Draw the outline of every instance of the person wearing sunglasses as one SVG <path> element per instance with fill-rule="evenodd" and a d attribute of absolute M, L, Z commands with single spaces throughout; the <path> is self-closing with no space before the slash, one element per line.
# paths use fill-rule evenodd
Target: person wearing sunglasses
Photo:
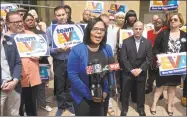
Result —
<path fill-rule="evenodd" d="M 109 24 L 114 25 L 115 23 L 115 16 L 112 14 L 110 14 L 109 17 Z"/>
<path fill-rule="evenodd" d="M 181 28 L 184 24 L 184 21 L 182 16 L 180 13 L 174 12 L 169 16 L 169 28 L 162 31 L 157 35 L 153 49 L 153 55 L 155 56 L 159 54 L 165 53 L 167 54 L 174 53 L 187 52 L 187 47 L 186 49 L 187 42 L 186 37 L 186 33 L 180 30 L 180 26 Z M 156 89 L 154 95 L 154 99 L 152 105 L 150 109 L 151 112 L 154 116 L 156 113 L 156 105 L 158 100 L 160 96 L 163 92 L 164 86 L 167 86 L 167 90 L 168 102 L 166 109 L 167 112 L 169 116 L 171 116 L 173 115 L 173 111 L 172 106 L 174 105 L 173 103 L 174 97 L 175 99 L 176 86 L 180 85 L 181 81 L 181 75 L 173 75 L 169 76 L 160 76 L 156 77 Z M 160 63 L 161 62 L 157 61 L 159 63 L 157 64 L 159 67 Z"/>

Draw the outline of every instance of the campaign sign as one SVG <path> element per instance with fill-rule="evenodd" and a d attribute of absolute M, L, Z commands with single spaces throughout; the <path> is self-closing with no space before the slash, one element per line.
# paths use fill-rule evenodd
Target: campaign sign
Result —
<path fill-rule="evenodd" d="M 6 14 L 10 11 L 12 11 L 16 9 L 17 7 L 18 9 L 17 5 L 13 4 L 9 4 L 1 3 L 1 16 L 4 20 L 6 16 Z"/>
<path fill-rule="evenodd" d="M 187 32 L 186 26 L 183 26 L 179 29 L 185 32 Z"/>
<path fill-rule="evenodd" d="M 83 40 L 83 35 L 84 33 L 82 27 L 79 25 L 73 24 L 71 25 L 52 25 L 52 35 L 53 39 L 52 48 L 59 48 L 72 47 L 82 42 Z"/>
<path fill-rule="evenodd" d="M 177 53 L 167 54 L 163 54 L 157 55 L 158 59 L 159 62 L 160 60 L 161 66 L 160 64 L 159 70 L 160 76 L 165 76 L 178 75 L 182 75 L 186 74 L 186 61 L 187 55 L 186 57 L 186 52 L 181 52 L 183 53 Z"/>
<path fill-rule="evenodd" d="M 83 31 L 83 33 L 86 28 L 87 24 L 76 24 L 79 25 L 82 29 Z"/>
<path fill-rule="evenodd" d="M 154 25 L 150 23 L 149 24 L 145 24 L 144 26 L 144 30 L 142 34 L 143 37 L 147 38 L 147 33 L 149 30 L 153 30 L 154 29 Z"/>
<path fill-rule="evenodd" d="M 132 30 L 120 29 L 120 33 L 119 44 L 119 48 L 121 48 L 123 43 L 123 40 L 128 38 L 133 35 L 133 31 Z"/>
<path fill-rule="evenodd" d="M 149 7 L 150 12 L 155 12 L 155 11 L 159 12 L 160 11 L 164 11 L 166 9 L 170 11 L 173 10 L 177 10 L 179 3 L 179 1 L 177 0 L 150 0 L 150 9 Z"/>
<path fill-rule="evenodd" d="M 118 12 L 120 12 L 120 11 L 125 13 L 126 11 L 126 6 L 124 5 L 120 5 L 112 3 L 110 6 L 109 10 L 107 11 L 110 13 L 114 13 L 114 14 Z"/>
<path fill-rule="evenodd" d="M 42 64 L 38 65 L 40 66 L 40 76 L 41 80 L 49 80 L 50 76 L 50 68 L 49 64 Z"/>
<path fill-rule="evenodd" d="M 25 57 L 38 56 L 36 57 L 41 56 L 49 56 L 50 54 L 50 53 L 47 40 L 46 41 L 45 35 L 39 34 L 15 34 L 17 35 L 13 35 L 15 41 L 18 49 L 18 51 L 20 55 L 20 57 Z"/>
<path fill-rule="evenodd" d="M 86 5 L 86 9 L 87 9 L 94 13 L 102 13 L 104 9 L 104 2 L 100 1 L 87 1 Z"/>
<path fill-rule="evenodd" d="M 145 24 L 144 27 L 144 31 L 148 32 L 149 30 L 153 30 L 154 29 L 154 25 L 150 23 L 149 24 Z"/>

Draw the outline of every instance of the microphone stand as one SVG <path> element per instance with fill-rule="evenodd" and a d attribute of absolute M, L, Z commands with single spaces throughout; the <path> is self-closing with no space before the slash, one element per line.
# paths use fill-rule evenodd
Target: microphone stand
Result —
<path fill-rule="evenodd" d="M 119 95 L 117 86 L 116 75 L 114 71 L 114 84 L 115 92 L 116 102 L 118 106 L 119 104 Z M 115 116 L 117 116 L 118 110 L 116 107 L 116 111 Z"/>

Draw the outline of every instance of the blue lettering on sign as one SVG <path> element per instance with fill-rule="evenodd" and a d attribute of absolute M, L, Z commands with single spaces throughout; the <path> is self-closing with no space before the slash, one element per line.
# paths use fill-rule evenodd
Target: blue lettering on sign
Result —
<path fill-rule="evenodd" d="M 178 68 L 181 68 L 186 67 L 186 55 L 181 55 L 179 64 Z"/>
<path fill-rule="evenodd" d="M 71 41 L 76 40 L 80 40 L 78 35 L 77 35 L 76 31 L 72 31 Z"/>
<path fill-rule="evenodd" d="M 26 37 L 20 38 L 22 37 L 16 37 L 17 42 L 24 42 L 33 41 L 37 39 L 33 36 L 34 37 Z"/>
<path fill-rule="evenodd" d="M 40 76 L 42 80 L 48 80 L 49 78 L 49 76 L 48 71 L 46 66 L 40 66 Z"/>
<path fill-rule="evenodd" d="M 74 31 L 74 28 L 72 27 L 68 27 L 70 28 L 57 29 L 57 33 L 59 34 L 60 33 L 64 34 L 62 33 L 70 32 Z"/>
<path fill-rule="evenodd" d="M 125 12 L 125 6 L 123 5 L 121 5 L 119 9 L 119 11 Z"/>
<path fill-rule="evenodd" d="M 102 10 L 102 4 L 98 4 L 97 8 L 98 10 Z"/>

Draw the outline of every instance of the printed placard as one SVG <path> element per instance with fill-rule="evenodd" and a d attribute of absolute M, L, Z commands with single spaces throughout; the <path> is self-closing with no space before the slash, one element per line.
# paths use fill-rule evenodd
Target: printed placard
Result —
<path fill-rule="evenodd" d="M 118 12 L 120 12 L 120 11 L 125 13 L 126 11 L 126 6 L 125 5 L 121 5 L 113 3 L 110 5 L 110 7 L 108 11 L 110 13 L 114 13 L 114 14 Z"/>
<path fill-rule="evenodd" d="M 86 28 L 87 24 L 79 23 L 81 24 L 76 24 L 79 25 L 82 29 L 83 31 L 83 33 Z"/>
<path fill-rule="evenodd" d="M 4 20 L 6 16 L 6 14 L 10 11 L 12 11 L 16 9 L 17 7 L 18 9 L 17 5 L 13 4 L 9 4 L 1 3 L 1 16 Z"/>
<path fill-rule="evenodd" d="M 187 32 L 186 29 L 187 31 L 186 26 L 183 26 L 179 29 L 185 32 Z"/>
<path fill-rule="evenodd" d="M 50 78 L 50 65 L 48 64 L 42 64 L 38 65 L 40 66 L 40 76 L 41 80 L 49 80 Z"/>
<path fill-rule="evenodd" d="M 149 30 L 153 30 L 154 29 L 154 25 L 150 23 L 149 24 L 145 24 L 144 27 L 144 29 L 147 33 Z"/>
<path fill-rule="evenodd" d="M 121 48 L 123 43 L 123 40 L 128 38 L 133 35 L 133 31 L 132 30 L 120 29 L 120 33 L 119 44 L 119 48 Z"/>
<path fill-rule="evenodd" d="M 143 37 L 147 38 L 147 33 L 149 30 L 153 30 L 154 29 L 154 25 L 150 23 L 149 24 L 145 24 L 144 26 L 144 30 L 142 34 Z"/>
<path fill-rule="evenodd" d="M 46 40 L 45 35 L 41 34 L 17 34 L 15 35 L 11 35 L 13 36 L 17 46 L 20 56 L 21 57 L 26 57 L 37 56 L 35 57 L 44 56 L 50 56 L 50 53 L 48 45 L 48 41 Z"/>
<path fill-rule="evenodd" d="M 100 1 L 87 1 L 86 4 L 86 9 L 87 9 L 94 13 L 102 13 L 104 9 L 104 2 Z"/>
<path fill-rule="evenodd" d="M 181 52 L 183 53 L 177 53 L 167 54 L 163 54 L 157 55 L 159 62 L 160 60 L 161 66 L 160 64 L 159 70 L 160 76 L 165 76 L 178 75 L 182 75 L 186 74 L 186 61 L 187 55 L 186 57 L 186 52 Z"/>
<path fill-rule="evenodd" d="M 53 39 L 52 48 L 59 48 L 72 47 L 82 42 L 83 40 L 83 33 L 84 35 L 83 27 L 82 27 L 78 24 L 74 24 L 70 25 L 52 25 L 52 35 Z"/>
<path fill-rule="evenodd" d="M 150 0 L 150 9 L 149 7 L 150 12 L 157 12 L 164 11 L 166 8 L 168 11 L 177 10 L 179 3 L 179 1 L 177 0 Z"/>

